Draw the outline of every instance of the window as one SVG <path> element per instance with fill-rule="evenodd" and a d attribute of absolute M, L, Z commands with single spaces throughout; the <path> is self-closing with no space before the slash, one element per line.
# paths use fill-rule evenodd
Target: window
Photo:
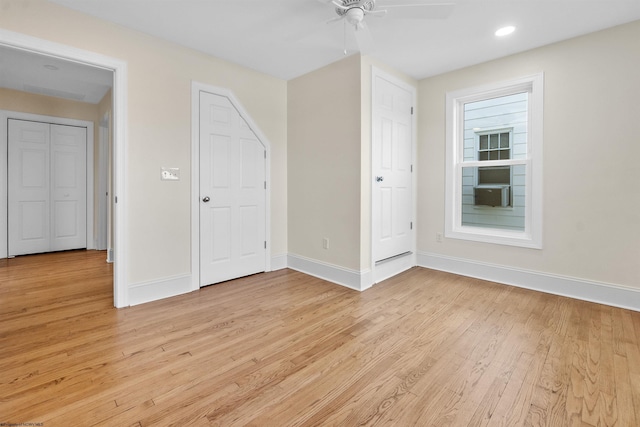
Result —
<path fill-rule="evenodd" d="M 504 130 L 499 132 L 478 134 L 479 147 L 478 150 L 478 160 L 483 161 L 489 160 L 510 159 L 510 155 L 511 147 L 510 143 L 511 139 L 511 132 Z"/>
<path fill-rule="evenodd" d="M 487 167 L 478 167 L 477 172 L 474 177 L 474 206 L 480 206 L 502 207 L 511 206 L 511 166 L 489 166 Z M 498 160 L 505 160 L 511 158 L 511 151 L 512 129 L 506 129 L 480 132 L 480 129 L 475 129 L 477 144 L 477 160 L 481 161 Z"/>
<path fill-rule="evenodd" d="M 537 248 L 541 247 L 541 218 L 542 102 L 542 73 L 531 77 L 448 93 L 447 98 L 447 165 L 445 235 L 448 237 Z"/>

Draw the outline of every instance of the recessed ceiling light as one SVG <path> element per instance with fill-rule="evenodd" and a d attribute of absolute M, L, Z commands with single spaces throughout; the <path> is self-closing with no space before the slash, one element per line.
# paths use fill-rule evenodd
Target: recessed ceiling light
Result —
<path fill-rule="evenodd" d="M 51 70 L 55 71 L 60 69 L 57 66 L 49 64 L 47 64 L 43 66 L 45 67 L 43 68 L 49 69 L 47 70 Z"/>
<path fill-rule="evenodd" d="M 506 26 L 497 30 L 495 33 L 496 36 L 501 37 L 508 35 L 514 32 L 515 31 L 515 27 L 513 26 Z"/>

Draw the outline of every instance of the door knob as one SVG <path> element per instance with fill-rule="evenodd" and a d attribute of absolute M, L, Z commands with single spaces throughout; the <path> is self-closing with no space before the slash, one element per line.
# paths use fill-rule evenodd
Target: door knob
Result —
<path fill-rule="evenodd" d="M 201 200 L 206 203 L 210 201 L 210 197 L 208 196 L 206 196 Z"/>
<path fill-rule="evenodd" d="M 376 176 L 376 180 L 377 182 L 381 182 L 385 179 L 381 176 Z"/>

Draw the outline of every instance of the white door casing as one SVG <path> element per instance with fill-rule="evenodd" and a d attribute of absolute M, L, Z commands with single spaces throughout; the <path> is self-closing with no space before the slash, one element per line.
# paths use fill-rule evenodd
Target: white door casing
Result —
<path fill-rule="evenodd" d="M 95 246 L 97 250 L 108 250 L 107 254 L 111 250 L 110 239 L 110 230 L 111 218 L 109 198 L 110 187 L 109 182 L 110 173 L 109 170 L 109 163 L 110 113 L 105 113 L 99 125 L 98 132 L 98 168 L 96 176 L 97 178 L 97 223 L 95 241 Z"/>
<path fill-rule="evenodd" d="M 10 119 L 8 126 L 8 255 L 12 256 L 33 253 L 83 248 L 87 248 L 87 128 L 80 127 Z"/>
<path fill-rule="evenodd" d="M 373 74 L 372 117 L 372 251 L 374 263 L 413 251 L 414 242 L 413 223 L 413 121 L 412 115 L 415 91 L 375 69 Z"/>
<path fill-rule="evenodd" d="M 204 286 L 260 272 L 266 271 L 266 149 L 256 134 L 243 118 L 228 97 L 202 91 L 199 95 L 199 189 L 199 285 Z"/>

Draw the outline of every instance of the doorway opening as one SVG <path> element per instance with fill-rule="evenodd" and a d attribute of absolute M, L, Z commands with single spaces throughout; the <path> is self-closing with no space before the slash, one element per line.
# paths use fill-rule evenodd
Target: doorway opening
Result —
<path fill-rule="evenodd" d="M 111 226 L 113 238 L 113 302 L 115 307 L 124 307 L 129 305 L 125 272 L 126 268 L 126 249 L 124 235 L 126 228 L 126 213 L 124 209 L 125 197 L 125 163 L 124 159 L 126 127 L 126 62 L 95 53 L 9 31 L 0 30 L 0 49 L 7 49 L 23 58 L 30 57 L 45 58 L 62 63 L 69 63 L 87 70 L 98 70 L 110 73 L 111 93 L 111 107 L 109 113 L 112 120 L 112 152 L 109 159 L 111 176 L 113 181 L 112 192 L 109 196 L 109 203 L 112 207 L 112 214 Z M 22 91 L 34 93 L 47 89 L 53 94 L 72 96 L 76 93 L 65 88 L 62 79 L 52 79 L 49 87 L 23 87 Z M 3 173 L 4 177 L 0 179 L 0 207 L 6 213 L 7 193 L 6 173 Z M 0 168 L 5 169 L 7 164 L 6 150 L 0 159 Z M 50 71 L 54 71 L 55 64 L 51 64 Z M 0 239 L 7 239 L 6 235 L 0 235 Z M 6 246 L 5 241 L 0 241 L 0 245 Z"/>

